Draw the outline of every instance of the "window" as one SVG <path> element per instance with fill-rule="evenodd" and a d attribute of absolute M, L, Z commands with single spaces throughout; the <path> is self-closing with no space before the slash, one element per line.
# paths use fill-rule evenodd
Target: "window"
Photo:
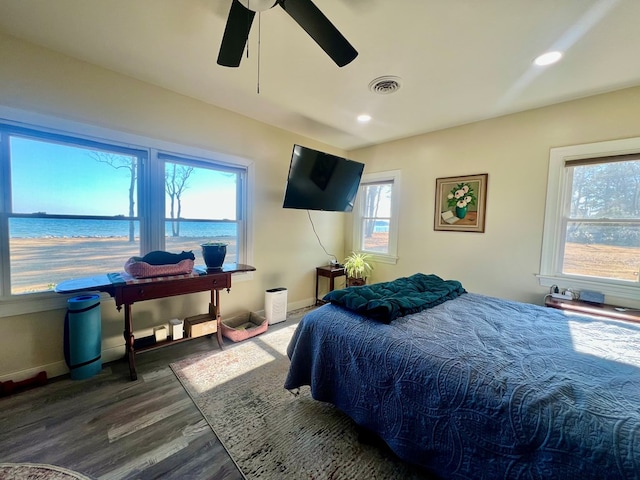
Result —
<path fill-rule="evenodd" d="M 92 139 L 9 123 L 0 124 L 0 297 L 5 302 L 23 297 L 27 294 L 49 292 L 62 280 L 123 270 L 124 263 L 130 257 L 154 250 L 180 251 L 192 250 L 196 256 L 196 265 L 203 264 L 199 245 L 207 241 L 223 241 L 228 243 L 226 262 L 248 263 L 247 192 L 248 163 L 220 160 L 212 153 L 138 137 L 141 146 L 132 146 L 131 142 Z M 118 132 L 107 132 L 118 138 Z"/>
<path fill-rule="evenodd" d="M 89 276 L 97 273 L 122 270 L 123 259 L 140 253 L 140 222 L 137 212 L 138 207 L 136 181 L 138 168 L 145 155 L 142 151 L 112 148 L 92 142 L 84 142 L 60 136 L 41 135 L 36 132 L 9 129 L 3 139 L 8 145 L 7 158 L 9 177 L 6 191 L 10 192 L 5 213 L 8 239 L 9 267 L 3 287 L 3 294 L 22 294 L 52 290 L 58 282 L 72 277 Z"/>
<path fill-rule="evenodd" d="M 237 249 L 239 237 L 242 233 L 242 202 L 240 197 L 243 169 L 229 167 L 225 168 L 219 167 L 214 169 L 209 165 L 182 157 L 161 154 L 160 159 L 164 160 L 165 170 L 165 228 L 166 250 L 178 253 L 183 250 L 193 250 L 196 257 L 196 264 L 204 264 L 200 250 L 193 247 L 208 241 L 218 241 L 228 243 L 225 263 L 240 263 Z"/>
<path fill-rule="evenodd" d="M 398 205 L 398 201 L 400 186 L 400 171 L 390 171 L 363 175 L 356 200 L 354 211 L 356 215 L 354 219 L 354 237 L 353 241 L 354 249 L 371 254 L 375 260 L 390 263 L 395 263 L 397 259 Z"/>
<path fill-rule="evenodd" d="M 541 284 L 547 286 L 555 284 L 568 288 L 599 290 L 604 293 L 625 298 L 637 298 L 640 293 L 640 139 L 627 140 L 553 149 L 551 153 L 541 269 Z"/>

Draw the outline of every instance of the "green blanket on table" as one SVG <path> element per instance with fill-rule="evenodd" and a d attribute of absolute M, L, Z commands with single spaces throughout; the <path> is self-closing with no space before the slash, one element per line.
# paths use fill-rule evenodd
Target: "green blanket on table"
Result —
<path fill-rule="evenodd" d="M 429 275 L 418 273 L 408 277 L 403 277 L 392 281 L 347 288 L 330 292 L 325 296 L 324 300 L 384 323 L 389 323 L 396 318 L 421 311 L 438 305 L 448 300 L 456 298 L 466 292 L 459 281 L 453 280 L 444 280 L 433 274 Z"/>

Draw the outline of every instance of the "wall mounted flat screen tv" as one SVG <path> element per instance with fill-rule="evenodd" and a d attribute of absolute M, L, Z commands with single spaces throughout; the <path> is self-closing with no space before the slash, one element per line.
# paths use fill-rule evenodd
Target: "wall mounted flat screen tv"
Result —
<path fill-rule="evenodd" d="M 294 144 L 283 204 L 283 208 L 348 212 L 352 211 L 364 167 L 364 164 Z"/>

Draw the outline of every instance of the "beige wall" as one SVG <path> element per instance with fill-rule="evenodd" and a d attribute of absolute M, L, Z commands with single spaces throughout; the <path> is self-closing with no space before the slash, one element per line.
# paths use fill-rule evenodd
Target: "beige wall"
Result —
<path fill-rule="evenodd" d="M 230 293 L 222 293 L 222 310 L 226 313 L 264 309 L 264 290 L 276 287 L 287 287 L 289 308 L 298 308 L 313 302 L 315 266 L 327 264 L 329 260 L 318 243 L 305 211 L 281 209 L 292 146 L 297 143 L 342 155 L 341 150 L 118 74 L 5 36 L 0 37 L 0 105 L 199 148 L 246 158 L 255 163 L 254 218 L 254 264 L 257 270 L 250 281 L 235 283 Z M 19 380 L 45 369 L 52 375 L 61 373 L 65 370 L 62 353 L 62 332 L 64 309 L 47 312 L 0 318 L 0 380 Z M 147 328 L 162 320 L 205 312 L 209 301 L 206 293 L 166 300 L 146 302 L 134 305 L 134 326 Z M 122 335 L 122 314 L 116 311 L 113 300 L 103 302 L 103 346 L 107 360 L 119 357 L 124 351 Z M 314 212 L 313 219 L 324 244 L 330 252 L 343 256 L 343 221 L 337 214 Z"/>
<path fill-rule="evenodd" d="M 640 136 L 640 88 L 633 88 L 449 129 L 349 152 L 351 158 L 366 163 L 365 173 L 396 169 L 402 170 L 402 187 L 398 265 L 376 265 L 374 280 L 385 280 L 418 272 L 433 273 L 447 279 L 459 279 L 469 291 L 540 304 L 547 289 L 539 286 L 535 274 L 539 273 L 549 156 L 549 149 L 556 147 Z M 485 233 L 442 232 L 433 230 L 436 177 L 489 173 Z M 618 301 L 627 305 L 633 302 L 607 298 L 612 303 Z M 347 236 L 347 252 L 351 247 L 351 238 Z"/>
<path fill-rule="evenodd" d="M 377 265 L 372 280 L 388 280 L 419 271 L 457 279 L 470 291 L 540 304 L 545 291 L 534 276 L 539 270 L 549 151 L 553 147 L 640 136 L 640 88 L 634 88 L 401 140 L 347 153 L 349 157 L 366 163 L 366 173 L 397 169 L 403 171 L 398 265 Z M 263 309 L 264 289 L 280 286 L 287 286 L 290 308 L 310 304 L 313 296 L 315 267 L 329 261 L 319 246 L 304 211 L 282 210 L 281 203 L 292 145 L 296 142 L 342 155 L 342 151 L 166 90 L 0 35 L 0 104 L 117 130 L 243 157 L 255 162 L 255 242 L 254 263 L 257 268 L 253 280 L 235 284 L 230 294 L 223 293 L 223 307 L 226 313 Z M 61 349 L 63 309 L 42 313 L 0 318 L 0 339 L 0 380 L 18 380 L 46 368 L 52 374 L 64 372 Z M 433 227 L 435 178 L 476 173 L 489 173 L 486 233 L 434 232 Z M 191 315 L 205 310 L 208 299 L 206 294 L 135 304 L 136 326 L 147 327 L 156 323 L 158 318 Z M 339 257 L 351 250 L 350 215 L 313 212 L 315 225 L 327 249 Z M 103 303 L 103 347 L 109 359 L 123 353 L 122 318 L 109 299 Z"/>

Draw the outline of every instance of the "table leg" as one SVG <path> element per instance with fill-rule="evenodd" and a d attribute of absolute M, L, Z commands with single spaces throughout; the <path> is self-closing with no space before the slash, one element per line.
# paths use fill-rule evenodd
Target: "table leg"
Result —
<path fill-rule="evenodd" d="M 124 328 L 125 350 L 125 355 L 127 358 L 129 365 L 131 380 L 137 380 L 137 375 L 135 363 L 135 353 L 134 344 L 135 338 L 134 338 L 131 315 L 131 304 L 124 304 Z"/>
<path fill-rule="evenodd" d="M 224 349 L 221 324 L 222 324 L 221 318 L 220 305 L 220 299 L 219 290 L 212 290 L 211 294 L 212 298 L 212 302 L 215 304 L 217 332 L 216 335 L 218 343 L 221 349 Z"/>
<path fill-rule="evenodd" d="M 318 298 L 319 278 L 318 272 L 317 274 L 316 272 L 315 291 L 315 304 L 316 306 L 320 304 L 320 302 Z"/>

